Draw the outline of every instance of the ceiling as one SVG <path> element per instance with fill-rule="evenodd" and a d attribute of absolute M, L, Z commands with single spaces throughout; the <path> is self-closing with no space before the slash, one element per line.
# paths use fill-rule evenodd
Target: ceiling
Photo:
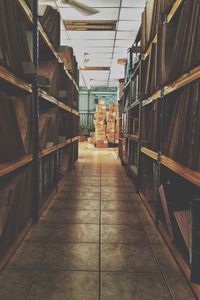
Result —
<path fill-rule="evenodd" d="M 83 67 L 84 53 L 88 53 L 88 58 L 89 60 L 85 66 L 110 67 L 110 70 L 104 71 L 90 71 L 80 70 L 80 86 L 94 87 L 95 86 L 118 86 L 118 79 L 124 77 L 124 66 L 117 64 L 117 59 L 127 57 L 127 48 L 131 46 L 135 38 L 140 25 L 141 15 L 145 5 L 146 0 L 80 0 L 80 2 L 97 9 L 99 12 L 96 14 L 88 17 L 84 16 L 72 8 L 58 0 L 56 2 L 61 14 L 62 20 L 117 20 L 116 31 L 66 31 L 64 25 L 61 26 L 61 45 L 69 45 L 73 47 L 79 66 L 79 67 Z M 40 1 L 46 3 L 55 5 L 55 1 Z"/>

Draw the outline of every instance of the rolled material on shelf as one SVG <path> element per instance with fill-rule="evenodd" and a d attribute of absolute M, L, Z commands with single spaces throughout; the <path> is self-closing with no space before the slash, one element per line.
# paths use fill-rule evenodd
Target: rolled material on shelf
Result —
<path fill-rule="evenodd" d="M 15 74 L 19 75 L 23 75 L 24 72 L 23 65 L 24 62 L 31 62 L 31 56 L 27 39 L 25 27 L 23 25 L 23 21 L 21 16 L 19 7 L 17 1 L 9 0 L 3 1 L 5 0 L 0 0 L 0 63 L 12 70 Z"/>
<path fill-rule="evenodd" d="M 157 151 L 157 132 L 158 112 L 158 102 L 151 104 L 142 108 L 142 119 L 141 138 L 141 142 L 143 146 L 148 148 L 154 151 Z"/>
<path fill-rule="evenodd" d="M 40 22 L 48 36 L 54 46 L 56 50 L 58 50 L 60 45 L 60 13 L 55 9 L 50 6 L 47 6 L 46 11 L 45 9 L 44 15 L 40 18 Z"/>
<path fill-rule="evenodd" d="M 31 138 L 30 133 L 31 129 L 30 112 L 30 99 L 26 96 L 8 97 L 4 92 L 0 91 L 0 136 L 2 143 L 0 149 L 0 163 L 6 163 L 11 162 L 18 159 L 24 155 L 30 153 L 31 149 Z"/>
<path fill-rule="evenodd" d="M 29 167 L 8 179 L 1 182 L 0 189 L 0 258 L 4 255 L 7 250 L 15 241 L 18 235 L 24 228 L 28 222 L 31 218 L 32 200 L 32 172 L 31 167 Z"/>
<path fill-rule="evenodd" d="M 186 245 L 189 251 L 191 251 L 191 219 L 190 210 L 182 210 L 180 211 L 174 211 L 174 215 L 178 225 L 181 233 L 185 242 Z"/>
<path fill-rule="evenodd" d="M 73 115 L 67 112 L 59 112 L 58 120 L 59 132 L 59 136 L 66 137 L 64 138 L 68 139 L 73 137 Z"/>
<path fill-rule="evenodd" d="M 40 113 L 39 124 L 39 132 L 40 146 L 40 150 L 41 150 L 47 147 L 51 144 L 52 146 L 56 145 L 58 141 L 57 124 L 57 118 L 56 109 L 48 109 L 47 111 L 43 111 Z"/>
<path fill-rule="evenodd" d="M 175 94 L 170 95 L 166 96 L 165 101 L 165 110 L 166 112 L 164 122 L 164 128 L 163 151 L 165 155 L 182 164 L 196 171 L 200 171 L 200 117 L 200 100 L 199 96 L 200 90 L 200 81 L 198 80 L 193 83 L 185 87 L 180 91 Z"/>

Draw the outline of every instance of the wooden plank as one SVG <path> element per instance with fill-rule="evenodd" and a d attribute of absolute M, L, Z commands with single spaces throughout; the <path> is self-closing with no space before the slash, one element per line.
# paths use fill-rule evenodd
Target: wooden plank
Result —
<path fill-rule="evenodd" d="M 145 98 L 142 102 L 142 107 L 143 107 L 159 99 L 159 98 L 161 94 L 161 90 L 156 91 L 153 95 L 152 95 L 146 99 Z"/>
<path fill-rule="evenodd" d="M 79 112 L 77 110 L 73 109 L 72 110 L 72 114 L 79 116 Z"/>
<path fill-rule="evenodd" d="M 183 1 L 184 0 L 176 0 L 176 1 L 173 5 L 169 13 L 168 14 L 167 18 L 167 22 L 170 22 L 173 17 L 177 11 Z"/>
<path fill-rule="evenodd" d="M 61 102 L 58 102 L 58 107 L 66 111 L 71 112 L 72 112 L 72 111 L 71 107 Z"/>
<path fill-rule="evenodd" d="M 0 65 L 0 78 L 13 85 L 16 86 L 16 87 L 31 93 L 32 92 L 32 88 L 31 84 L 28 83 L 19 78 L 18 78 L 4 67 Z"/>
<path fill-rule="evenodd" d="M 178 79 L 172 83 L 165 87 L 164 92 L 165 95 L 169 94 L 194 81 L 200 78 L 200 66 L 193 68 L 192 70 L 187 73 L 183 75 Z"/>
<path fill-rule="evenodd" d="M 72 138 L 72 142 L 74 142 L 78 140 L 79 140 L 79 136 Z"/>
<path fill-rule="evenodd" d="M 156 34 L 153 39 L 148 48 L 144 55 L 144 60 L 147 58 L 150 53 L 152 48 L 152 44 L 157 43 L 157 34 Z"/>
<path fill-rule="evenodd" d="M 31 11 L 27 4 L 24 0 L 18 0 L 18 2 L 21 6 L 21 7 L 25 13 L 31 23 L 33 22 L 33 16 Z"/>
<path fill-rule="evenodd" d="M 58 100 L 54 97 L 50 95 L 46 92 L 40 89 L 39 90 L 38 95 L 44 100 L 45 100 L 50 103 L 57 105 L 58 104 Z"/>
<path fill-rule="evenodd" d="M 56 151 L 58 147 L 57 146 L 57 145 L 46 149 L 43 149 L 39 154 L 39 158 L 42 158 Z"/>
<path fill-rule="evenodd" d="M 24 156 L 23 157 L 16 161 L 9 163 L 5 164 L 1 164 L 0 167 L 0 177 L 4 176 L 24 166 L 30 163 L 33 159 L 32 154 Z"/>
<path fill-rule="evenodd" d="M 155 152 L 145 147 L 142 147 L 141 150 L 141 152 L 145 154 L 155 160 L 159 159 L 158 158 L 158 153 Z"/>
<path fill-rule="evenodd" d="M 58 145 L 59 150 L 60 149 L 68 145 L 72 142 L 72 139 L 68 139 L 62 143 Z"/>
<path fill-rule="evenodd" d="M 190 169 L 184 166 L 179 163 L 178 163 L 170 158 L 162 155 L 161 158 L 161 164 L 165 166 L 174 172 L 187 180 L 195 185 L 199 186 L 200 188 L 200 172 L 197 172 Z"/>

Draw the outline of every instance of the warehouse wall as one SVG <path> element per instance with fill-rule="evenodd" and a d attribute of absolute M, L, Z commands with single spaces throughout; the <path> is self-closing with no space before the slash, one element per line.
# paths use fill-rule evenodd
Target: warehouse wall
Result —
<path fill-rule="evenodd" d="M 93 122 L 94 118 L 94 114 L 96 110 L 96 102 L 100 99 L 105 98 L 110 103 L 117 103 L 117 89 L 115 88 L 100 88 L 102 89 L 94 90 L 96 89 L 90 90 L 82 89 L 80 92 L 79 102 L 80 118 L 80 129 L 86 133 L 88 133 L 92 131 L 94 131 L 94 126 Z"/>

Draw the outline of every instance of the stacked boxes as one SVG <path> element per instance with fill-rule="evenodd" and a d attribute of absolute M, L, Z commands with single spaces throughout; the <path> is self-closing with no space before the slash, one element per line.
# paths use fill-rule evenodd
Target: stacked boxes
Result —
<path fill-rule="evenodd" d="M 106 135 L 106 104 L 105 100 L 98 100 L 98 103 L 96 107 L 96 111 L 94 123 L 95 127 L 95 131 L 96 145 L 98 147 L 107 147 L 108 145 Z"/>
<path fill-rule="evenodd" d="M 106 101 L 101 99 L 98 103 L 96 107 L 96 111 L 94 123 L 95 127 L 95 131 L 96 147 L 103 148 L 109 147 L 108 146 L 108 144 L 118 144 L 119 142 L 119 120 L 118 109 L 118 105 L 114 104 L 110 104 L 109 108 L 107 111 L 106 105 Z"/>
<path fill-rule="evenodd" d="M 110 104 L 109 109 L 106 116 L 107 126 L 107 130 L 106 128 L 108 143 L 113 144 L 118 144 L 119 142 L 119 120 L 118 109 L 118 105 L 114 104 Z"/>

